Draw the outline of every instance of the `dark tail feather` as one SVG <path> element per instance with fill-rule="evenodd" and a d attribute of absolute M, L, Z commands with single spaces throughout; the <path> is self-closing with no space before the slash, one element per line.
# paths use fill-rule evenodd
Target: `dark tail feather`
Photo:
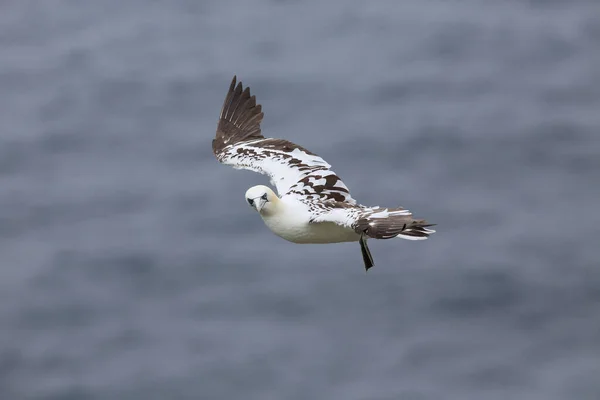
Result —
<path fill-rule="evenodd" d="M 361 251 L 365 267 L 366 272 L 367 271 L 374 266 L 373 258 L 367 244 L 367 242 L 364 236 L 365 235 L 361 235 L 359 242 L 360 243 Z"/>
<path fill-rule="evenodd" d="M 399 238 L 411 240 L 424 240 L 428 238 L 432 234 L 436 232 L 436 231 L 432 229 L 428 229 L 428 227 L 434 226 L 437 224 L 430 224 L 423 220 L 417 220 L 400 232 L 397 237 Z"/>
<path fill-rule="evenodd" d="M 357 233 L 366 235 L 372 238 L 381 239 L 388 239 L 396 237 L 412 240 L 421 240 L 426 239 L 436 231 L 428 228 L 436 224 L 430 224 L 424 220 L 415 220 L 409 212 L 401 208 L 396 209 L 387 209 L 381 212 L 379 209 L 371 210 L 356 222 L 354 228 Z"/>

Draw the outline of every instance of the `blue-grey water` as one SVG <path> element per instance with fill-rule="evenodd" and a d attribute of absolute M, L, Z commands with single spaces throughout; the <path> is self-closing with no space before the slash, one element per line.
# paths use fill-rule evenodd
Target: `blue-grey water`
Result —
<path fill-rule="evenodd" d="M 223 399 L 598 400 L 600 396 L 600 9 L 597 1 L 357 1 L 107 0 L 91 2 L 68 0 L 3 0 L 0 9 L 0 399 Z M 358 244 L 295 245 L 272 235 L 242 198 L 247 187 L 268 182 L 265 177 L 218 164 L 210 149 L 220 107 L 233 73 L 250 86 L 265 110 L 263 134 L 293 140 L 325 158 L 363 204 L 406 207 L 437 225 L 438 232 L 427 242 L 371 241 L 376 267 L 365 274 Z"/>

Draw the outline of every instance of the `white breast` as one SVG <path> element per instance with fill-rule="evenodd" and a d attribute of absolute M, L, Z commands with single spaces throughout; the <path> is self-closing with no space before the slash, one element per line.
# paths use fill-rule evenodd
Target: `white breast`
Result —
<path fill-rule="evenodd" d="M 305 205 L 301 204 L 293 204 L 287 203 L 286 207 L 282 207 L 281 212 L 268 216 L 261 215 L 267 227 L 277 235 L 291 242 L 298 243 L 328 243 L 351 242 L 359 240 L 359 235 L 352 229 L 331 222 L 309 223 L 310 215 Z"/>

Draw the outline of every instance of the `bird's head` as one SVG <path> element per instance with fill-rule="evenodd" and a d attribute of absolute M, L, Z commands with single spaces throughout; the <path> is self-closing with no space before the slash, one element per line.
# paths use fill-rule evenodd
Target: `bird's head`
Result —
<path fill-rule="evenodd" d="M 248 189 L 245 195 L 246 202 L 253 208 L 257 211 L 262 215 L 268 215 L 274 212 L 277 206 L 279 199 L 275 193 L 269 187 L 262 185 L 258 185 L 252 187 Z"/>

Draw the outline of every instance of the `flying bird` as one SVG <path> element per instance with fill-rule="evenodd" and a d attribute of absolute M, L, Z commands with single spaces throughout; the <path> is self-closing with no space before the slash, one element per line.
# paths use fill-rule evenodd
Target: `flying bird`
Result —
<path fill-rule="evenodd" d="M 283 139 L 266 138 L 262 135 L 260 125 L 264 115 L 261 105 L 256 104 L 256 96 L 251 96 L 248 86 L 244 89 L 241 82 L 237 83 L 234 75 L 222 107 L 215 137 L 212 143 L 213 151 L 218 161 L 235 168 L 251 170 L 268 176 L 278 195 L 269 187 L 262 185 L 254 186 L 247 190 L 245 199 L 249 206 L 257 211 L 269 229 L 277 235 L 288 241 L 301 244 L 320 243 L 359 242 L 366 271 L 374 266 L 373 258 L 367 244 L 369 238 L 381 239 L 400 238 L 412 240 L 423 240 L 436 231 L 428 228 L 434 225 L 413 217 L 411 212 L 401 207 L 389 208 L 363 206 L 352 198 L 348 188 L 321 157 L 298 145 Z"/>

